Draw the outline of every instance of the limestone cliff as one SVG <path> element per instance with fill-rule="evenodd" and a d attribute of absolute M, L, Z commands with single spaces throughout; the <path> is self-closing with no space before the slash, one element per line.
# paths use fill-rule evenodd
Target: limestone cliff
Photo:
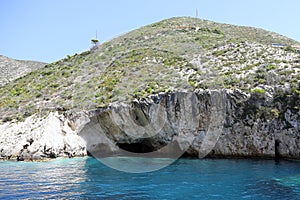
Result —
<path fill-rule="evenodd" d="M 13 123 L 7 123 L 0 126 L 2 132 L 6 133 L 0 139 L 2 158 L 16 158 L 20 160 L 32 160 L 48 158 L 82 156 L 88 153 L 96 157 L 102 157 L 118 155 L 129 156 L 158 157 L 178 157 L 182 155 L 201 158 L 206 157 L 253 157 L 274 158 L 278 156 L 284 158 L 300 159 L 300 140 L 299 131 L 300 127 L 299 118 L 300 113 L 293 108 L 293 103 L 299 103 L 299 97 L 295 97 L 281 101 L 275 97 L 268 97 L 264 94 L 254 94 L 250 95 L 237 90 L 222 90 L 202 91 L 198 90 L 194 92 L 182 92 L 162 93 L 128 103 L 111 104 L 107 107 L 89 112 L 71 113 L 63 115 L 56 112 L 43 119 L 36 117 L 29 118 L 25 122 Z"/>
<path fill-rule="evenodd" d="M 118 154 L 125 155 L 136 155 L 122 150 L 138 153 L 144 156 L 176 156 L 185 152 L 185 156 L 198 157 L 266 157 L 275 158 L 275 156 L 287 158 L 300 158 L 299 111 L 295 111 L 289 101 L 280 102 L 275 98 L 267 98 L 266 95 L 256 94 L 248 95 L 240 91 L 222 90 L 220 91 L 207 91 L 167 93 L 162 93 L 141 101 L 130 104 L 113 105 L 106 109 L 91 114 L 90 122 L 86 124 L 79 134 L 87 143 L 87 150 L 93 155 L 102 156 Z"/>

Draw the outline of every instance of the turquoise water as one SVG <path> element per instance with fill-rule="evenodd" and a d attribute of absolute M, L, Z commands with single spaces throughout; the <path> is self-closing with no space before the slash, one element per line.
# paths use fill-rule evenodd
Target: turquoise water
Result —
<path fill-rule="evenodd" d="M 237 199 L 300 199 L 300 162 L 292 162 L 284 161 L 277 163 L 271 160 L 202 160 L 180 159 L 168 167 L 158 171 L 138 174 L 133 174 L 121 172 L 107 167 L 95 159 L 88 157 L 80 158 L 55 160 L 45 163 L 35 163 L 0 161 L 0 199 L 116 199 L 120 200 L 127 199 Z M 155 161 L 160 162 L 159 158 Z"/>

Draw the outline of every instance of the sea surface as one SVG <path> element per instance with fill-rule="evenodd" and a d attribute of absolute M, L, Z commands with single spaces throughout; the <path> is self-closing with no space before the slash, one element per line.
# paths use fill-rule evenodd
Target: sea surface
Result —
<path fill-rule="evenodd" d="M 267 199 L 286 199 L 291 200 L 300 199 L 300 161 L 284 161 L 276 162 L 272 160 L 250 160 L 242 159 L 238 160 L 208 159 L 201 160 L 191 159 L 180 159 L 171 165 L 160 170 L 146 173 L 127 173 L 118 171 L 110 168 L 100 162 L 96 159 L 89 157 L 84 158 L 62 159 L 55 160 L 48 162 L 24 162 L 0 161 L 0 199 L 114 199 L 118 200 L 133 199 L 155 199 L 159 200 L 164 199 Z M 151 162 L 161 162 L 161 159 L 152 159 Z M 126 166 L 126 161 L 122 163 Z"/>

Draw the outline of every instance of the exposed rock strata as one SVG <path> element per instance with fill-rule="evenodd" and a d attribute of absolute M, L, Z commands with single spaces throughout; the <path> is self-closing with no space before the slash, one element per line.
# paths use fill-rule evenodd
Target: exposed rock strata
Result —
<path fill-rule="evenodd" d="M 97 156 L 104 156 L 108 153 L 131 155 L 119 150 L 119 146 L 129 151 L 138 152 L 143 156 L 151 156 L 156 155 L 165 156 L 174 156 L 186 150 L 186 155 L 201 158 L 205 156 L 216 157 L 275 157 L 275 141 L 279 141 L 278 152 L 282 158 L 300 158 L 300 146 L 299 119 L 300 111 L 291 110 L 287 104 L 292 102 L 279 102 L 272 98 L 267 98 L 269 94 L 248 94 L 237 91 L 217 91 L 188 93 L 182 92 L 167 94 L 152 95 L 150 99 L 134 102 L 130 105 L 126 104 L 113 105 L 105 110 L 91 114 L 91 120 L 82 130 L 79 134 L 87 141 L 87 150 Z M 157 150 L 157 154 L 144 154 L 148 152 Z M 292 100 L 298 102 L 299 98 Z"/>
<path fill-rule="evenodd" d="M 300 112 L 294 104 L 299 103 L 299 96 L 291 97 L 282 101 L 274 94 L 248 94 L 235 90 L 223 90 L 221 91 L 208 91 L 161 93 L 139 101 L 135 101 L 129 104 L 125 103 L 112 104 L 108 107 L 87 113 L 67 114 L 51 113 L 47 118 L 29 117 L 25 122 L 13 123 L 6 123 L 0 126 L 1 132 L 0 144 L 1 158 L 7 158 L 14 157 L 20 160 L 31 160 L 55 157 L 63 157 L 82 156 L 89 153 L 96 157 L 116 155 L 155 157 L 160 156 L 177 157 L 183 154 L 194 157 L 269 157 L 300 158 Z"/>

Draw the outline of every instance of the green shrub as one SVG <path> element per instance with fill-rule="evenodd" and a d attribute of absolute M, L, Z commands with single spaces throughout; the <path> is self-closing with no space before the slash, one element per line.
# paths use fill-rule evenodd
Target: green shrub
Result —
<path fill-rule="evenodd" d="M 223 55 L 228 51 L 226 50 L 217 50 L 219 51 L 215 51 L 211 54 L 217 57 L 221 55 Z"/>
<path fill-rule="evenodd" d="M 195 88 L 196 85 L 194 81 L 189 81 L 190 86 L 194 88 Z"/>
<path fill-rule="evenodd" d="M 216 34 L 223 34 L 221 31 L 215 28 L 215 30 L 214 28 L 212 32 Z"/>
<path fill-rule="evenodd" d="M 263 94 L 266 92 L 264 89 L 260 88 L 255 88 L 251 90 L 252 93 L 256 93 Z"/>
<path fill-rule="evenodd" d="M 296 89 L 294 89 L 294 93 L 300 95 L 300 90 Z"/>
<path fill-rule="evenodd" d="M 277 66 L 276 66 L 272 64 L 271 64 L 267 66 L 266 65 L 266 70 L 269 71 L 275 69 L 277 69 Z"/>
<path fill-rule="evenodd" d="M 266 82 L 266 80 L 264 79 L 260 79 L 257 81 L 261 84 L 265 84 Z"/>

